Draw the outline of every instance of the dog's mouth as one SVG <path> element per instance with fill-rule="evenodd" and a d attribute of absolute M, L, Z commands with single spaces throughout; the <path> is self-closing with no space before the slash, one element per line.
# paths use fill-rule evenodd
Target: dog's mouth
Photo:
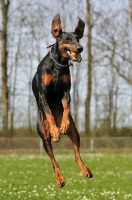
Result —
<path fill-rule="evenodd" d="M 65 50 L 66 53 L 71 60 L 80 62 L 81 60 L 81 54 L 78 52 L 73 52 L 67 49 L 68 50 Z"/>

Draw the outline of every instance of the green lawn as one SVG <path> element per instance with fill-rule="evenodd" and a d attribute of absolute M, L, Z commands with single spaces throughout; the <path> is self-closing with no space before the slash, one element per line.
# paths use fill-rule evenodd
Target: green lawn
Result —
<path fill-rule="evenodd" d="M 119 153 L 113 154 L 82 153 L 82 157 L 87 166 L 92 170 L 94 177 L 91 179 L 84 177 L 79 168 L 74 161 L 74 157 L 73 153 L 60 153 L 56 152 L 56 158 L 60 166 L 63 177 L 64 176 L 66 185 L 62 188 L 58 188 L 54 180 L 55 179 L 51 163 L 47 155 L 44 152 L 42 155 L 38 154 L 26 154 L 22 153 L 18 154 L 0 154 L 0 200 L 14 200 L 20 199 L 22 200 L 27 199 L 36 200 L 34 199 L 43 200 L 67 200 L 65 199 L 74 200 L 121 200 L 132 199 L 132 154 L 123 154 Z"/>

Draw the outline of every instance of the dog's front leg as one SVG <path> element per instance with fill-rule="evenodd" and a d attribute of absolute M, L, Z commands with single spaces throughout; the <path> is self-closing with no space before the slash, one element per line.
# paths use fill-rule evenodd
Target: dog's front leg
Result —
<path fill-rule="evenodd" d="M 63 176 L 61 174 L 60 168 L 54 156 L 53 151 L 51 140 L 52 139 L 48 136 L 47 138 L 44 136 L 42 137 L 43 143 L 45 150 L 49 156 L 51 160 L 55 174 L 56 178 L 56 182 L 57 184 L 60 188 L 64 186 L 65 184 L 65 182 Z"/>
<path fill-rule="evenodd" d="M 59 134 L 60 136 L 60 132 L 55 123 L 55 121 L 50 109 L 47 102 L 44 92 L 42 93 L 44 94 L 40 94 L 39 97 L 39 101 L 42 108 L 44 112 L 49 125 L 49 131 L 52 138 L 53 136 L 53 141 L 55 142 L 59 142 L 60 139 Z"/>
<path fill-rule="evenodd" d="M 66 133 L 69 127 L 70 123 L 69 117 L 70 115 L 70 96 L 69 91 L 68 91 L 64 93 L 64 96 L 62 100 L 63 109 L 63 113 L 61 125 L 60 130 L 61 133 L 64 134 Z"/>

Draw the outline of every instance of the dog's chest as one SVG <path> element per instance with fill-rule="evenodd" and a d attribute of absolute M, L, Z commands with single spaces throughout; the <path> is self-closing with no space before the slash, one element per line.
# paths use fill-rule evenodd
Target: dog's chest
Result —
<path fill-rule="evenodd" d="M 70 90 L 71 85 L 71 81 L 70 72 L 68 68 L 67 69 L 63 69 L 59 71 L 51 70 L 47 70 L 46 72 L 42 73 L 42 80 L 45 86 L 45 89 L 49 91 L 59 91 L 57 92 L 67 90 L 67 89 Z"/>
<path fill-rule="evenodd" d="M 51 83 L 51 86 L 56 90 L 70 89 L 71 80 L 70 75 L 71 74 L 61 74 L 57 73 L 53 75 L 53 79 Z"/>

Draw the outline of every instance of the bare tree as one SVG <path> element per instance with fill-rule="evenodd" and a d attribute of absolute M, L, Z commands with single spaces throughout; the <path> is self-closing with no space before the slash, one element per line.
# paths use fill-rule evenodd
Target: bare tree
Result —
<path fill-rule="evenodd" d="M 117 122 L 118 108 L 118 85 L 116 86 L 115 95 L 115 99 L 113 113 L 113 135 L 116 136 L 117 130 Z"/>
<path fill-rule="evenodd" d="M 80 70 L 79 65 L 81 64 L 76 64 L 75 68 L 73 65 L 71 72 L 72 78 L 72 106 L 73 104 L 72 109 L 73 107 L 72 111 L 72 115 L 74 119 L 74 121 L 76 125 L 77 128 L 79 128 L 79 115 L 78 111 L 80 99 L 79 98 L 79 87 L 78 87 L 80 80 Z"/>
<path fill-rule="evenodd" d="M 15 106 L 16 90 L 17 81 L 18 69 L 18 65 L 20 53 L 21 41 L 22 37 L 21 39 L 22 25 L 20 22 L 19 34 L 18 37 L 18 41 L 17 48 L 15 56 L 15 62 L 13 63 L 14 67 L 14 79 L 13 77 L 14 82 L 12 84 L 12 91 L 10 95 L 11 97 L 12 95 L 12 105 L 10 104 L 11 115 L 10 118 L 10 135 L 13 136 L 14 130 L 14 126 L 15 126 L 14 122 L 15 110 Z"/>
<path fill-rule="evenodd" d="M 7 34 L 8 18 L 8 13 L 10 2 L 9 0 L 6 1 L 2 0 L 0 2 L 1 3 L 2 17 L 2 31 L 1 29 L 2 36 L 2 40 L 1 42 L 2 46 L 1 57 L 2 63 L 1 67 L 2 77 L 2 117 L 3 123 L 2 121 L 3 129 L 4 130 L 6 135 L 8 134 L 8 85 L 7 68 L 7 61 L 8 57 L 7 46 Z"/>
<path fill-rule="evenodd" d="M 129 3 L 130 13 L 131 21 L 132 19 L 132 0 L 129 0 Z"/>
<path fill-rule="evenodd" d="M 92 41 L 91 32 L 92 32 L 91 19 L 90 2 L 90 0 L 87 0 L 87 20 L 88 36 L 88 41 L 87 45 L 88 51 L 88 60 L 87 77 L 87 94 L 85 104 L 85 132 L 89 137 L 90 135 L 90 107 L 91 98 L 92 84 L 92 55 L 91 51 L 92 53 L 91 47 L 92 49 L 91 39 Z"/>

